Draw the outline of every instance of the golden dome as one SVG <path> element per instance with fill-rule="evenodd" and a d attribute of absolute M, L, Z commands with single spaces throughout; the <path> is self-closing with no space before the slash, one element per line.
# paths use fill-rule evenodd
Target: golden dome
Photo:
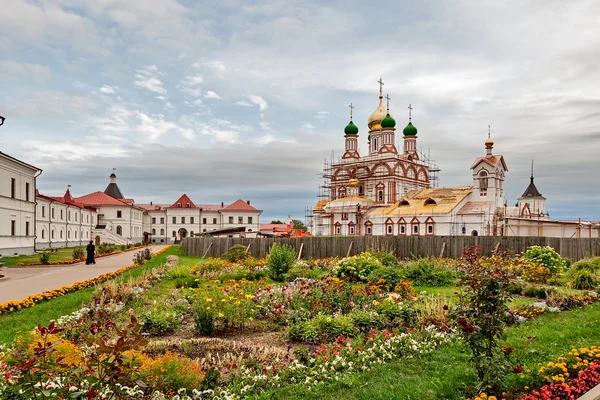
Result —
<path fill-rule="evenodd" d="M 360 180 L 356 178 L 352 178 L 354 179 L 350 179 L 349 182 L 350 187 L 358 187 L 360 184 Z"/>
<path fill-rule="evenodd" d="M 387 113 L 386 109 L 383 104 L 382 99 L 383 99 L 380 95 L 379 100 L 379 104 L 376 110 L 371 115 L 368 120 L 368 126 L 370 130 L 381 130 L 380 122 L 384 119 Z"/>

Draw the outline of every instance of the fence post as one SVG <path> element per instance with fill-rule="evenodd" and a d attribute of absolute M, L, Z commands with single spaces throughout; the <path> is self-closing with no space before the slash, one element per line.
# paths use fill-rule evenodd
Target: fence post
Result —
<path fill-rule="evenodd" d="M 353 241 L 352 240 L 347 251 L 346 257 L 349 257 L 350 255 L 351 250 L 353 245 Z"/>
<path fill-rule="evenodd" d="M 213 242 L 211 241 L 209 244 L 209 245 L 203 256 L 203 258 L 205 258 L 212 246 Z"/>

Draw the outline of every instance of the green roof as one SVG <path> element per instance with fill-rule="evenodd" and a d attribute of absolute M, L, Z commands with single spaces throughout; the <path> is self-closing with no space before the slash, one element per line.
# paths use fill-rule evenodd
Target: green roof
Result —
<path fill-rule="evenodd" d="M 354 135 L 358 134 L 359 130 L 357 126 L 352 122 L 354 121 L 350 121 L 348 125 L 345 127 L 344 132 L 347 135 Z"/>
<path fill-rule="evenodd" d="M 409 122 L 407 126 L 404 128 L 403 133 L 404 136 L 416 136 L 417 134 L 417 128 L 411 123 L 413 122 Z"/>
<path fill-rule="evenodd" d="M 396 121 L 391 117 L 389 112 L 381 122 L 381 127 L 384 128 L 394 128 L 396 124 Z"/>

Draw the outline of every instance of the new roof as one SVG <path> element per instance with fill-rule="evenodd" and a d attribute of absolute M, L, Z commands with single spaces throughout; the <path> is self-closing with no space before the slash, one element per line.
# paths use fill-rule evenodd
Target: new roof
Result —
<path fill-rule="evenodd" d="M 223 210 L 230 211 L 260 211 L 250 205 L 249 202 L 250 201 L 246 202 L 240 199 L 239 199 L 230 205 L 223 208 Z"/>
<path fill-rule="evenodd" d="M 104 192 L 106 194 L 116 199 L 123 199 L 124 197 L 118 186 L 115 181 L 108 184 L 108 185 Z"/>
<path fill-rule="evenodd" d="M 127 206 L 129 205 L 103 192 L 98 191 L 75 199 L 76 202 L 91 206 Z"/>
<path fill-rule="evenodd" d="M 426 214 L 430 215 L 435 214 L 448 214 L 460 204 L 473 190 L 473 186 L 460 186 L 458 187 L 434 188 L 419 190 L 410 192 L 397 203 L 388 207 L 377 209 L 371 215 L 411 215 Z"/>
<path fill-rule="evenodd" d="M 482 162 L 484 162 L 494 167 L 498 166 L 498 164 L 502 164 L 503 167 L 505 171 L 508 171 L 506 164 L 502 155 L 491 155 L 493 156 L 482 157 L 478 157 L 474 162 L 471 168 L 472 169 L 473 169 Z"/>
<path fill-rule="evenodd" d="M 534 178 L 532 175 L 530 178 L 530 183 L 523 194 L 522 197 L 542 197 L 541 193 L 539 192 L 534 183 Z"/>
<path fill-rule="evenodd" d="M 177 201 L 170 206 L 170 208 L 197 208 L 196 206 L 190 198 L 185 194 L 183 194 Z M 186 205 L 190 204 L 189 205 L 189 206 Z"/>

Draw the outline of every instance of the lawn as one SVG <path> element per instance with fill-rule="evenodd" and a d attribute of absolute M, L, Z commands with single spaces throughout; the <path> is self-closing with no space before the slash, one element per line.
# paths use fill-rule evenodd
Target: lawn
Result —
<path fill-rule="evenodd" d="M 76 292 L 70 293 L 64 296 L 40 303 L 36 304 L 35 307 L 23 309 L 17 312 L 0 316 L 0 344 L 7 344 L 12 342 L 16 336 L 24 332 L 31 331 L 38 323 L 45 325 L 61 316 L 69 314 L 81 307 L 82 303 L 89 302 L 92 298 L 92 294 L 95 288 L 88 288 Z M 139 267 L 129 270 L 114 280 L 118 282 L 125 282 L 130 279 L 138 277 L 147 271 L 164 263 L 167 256 L 178 252 L 179 248 L 171 248 Z"/>
<path fill-rule="evenodd" d="M 5 267 L 9 267 L 18 266 L 19 263 L 32 264 L 40 264 L 40 256 L 41 252 L 30 255 L 17 256 L 13 257 L 6 257 L 0 258 L 0 263 L 3 263 Z M 85 246 L 78 247 L 60 248 L 56 250 L 58 251 L 49 253 L 50 255 L 50 262 L 57 261 L 63 261 L 72 260 L 73 258 L 72 254 L 74 249 L 81 248 L 85 252 Z"/>

